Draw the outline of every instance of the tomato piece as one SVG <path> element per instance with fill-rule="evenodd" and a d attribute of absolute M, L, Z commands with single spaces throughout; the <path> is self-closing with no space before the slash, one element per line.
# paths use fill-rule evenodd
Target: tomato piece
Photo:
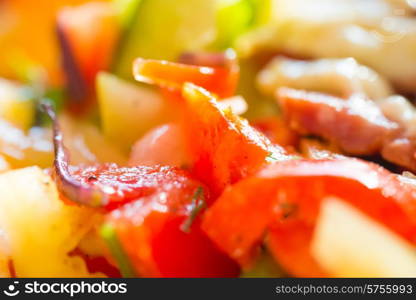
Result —
<path fill-rule="evenodd" d="M 399 128 L 397 124 L 386 118 L 380 108 L 375 102 L 360 96 L 352 97 L 347 100 L 340 98 L 319 93 L 285 88 L 281 88 L 276 93 L 280 107 L 287 122 L 290 127 L 301 134 L 308 135 L 315 135 L 332 142 L 345 152 L 356 155 L 372 155 L 378 153 L 382 148 L 384 143 L 396 135 Z"/>
<path fill-rule="evenodd" d="M 207 66 L 193 65 L 156 60 L 138 58 L 134 61 L 133 68 L 133 73 L 137 81 L 158 85 L 162 87 L 180 91 L 184 82 L 191 82 L 206 89 L 222 98 L 226 98 L 234 95 L 237 85 L 239 77 L 239 68 L 234 57 L 230 57 L 226 65 L 212 66 Z"/>
<path fill-rule="evenodd" d="M 272 239 L 271 244 L 272 252 L 280 251 L 272 245 L 287 243 L 286 248 L 299 248 L 299 241 L 292 240 L 281 237 L 274 237 L 273 233 L 281 235 L 285 223 L 289 220 L 295 222 L 296 226 L 314 226 L 320 209 L 321 200 L 329 196 L 338 197 L 350 203 L 371 217 L 389 228 L 412 243 L 416 242 L 416 187 L 403 182 L 394 174 L 377 165 L 356 159 L 344 159 L 340 160 L 297 160 L 280 162 L 268 166 L 254 176 L 245 179 L 227 189 L 206 213 L 203 223 L 203 228 L 214 241 L 226 252 L 243 266 L 249 265 L 255 253 L 256 245 L 260 244 L 267 229 L 272 227 Z M 300 274 L 296 264 L 291 259 L 287 258 L 282 260 L 290 263 L 286 268 L 296 274 Z M 305 234 L 303 239 L 304 245 L 298 249 L 307 249 L 311 237 Z M 310 275 L 319 276 L 320 272 L 311 267 Z M 278 256 L 281 260 L 281 255 L 290 255 L 291 251 L 287 252 L 282 250 Z M 290 237 L 292 232 L 288 229 L 284 236 Z M 309 261 L 309 265 L 313 266 L 315 262 Z"/>
<path fill-rule="evenodd" d="M 157 235 L 152 238 L 152 253 L 162 276 L 167 277 L 235 277 L 239 275 L 239 266 L 232 260 L 217 248 L 217 247 L 206 235 L 201 229 L 199 219 L 195 224 L 191 231 L 187 233 L 179 229 L 184 221 L 182 217 L 170 220 Z"/>
<path fill-rule="evenodd" d="M 174 63 L 138 58 L 134 64 L 134 75 L 138 81 L 155 84 L 163 88 L 163 94 L 181 108 L 182 120 L 182 126 L 185 133 L 185 144 L 188 145 L 191 162 L 191 173 L 210 188 L 213 200 L 220 195 L 224 188 L 257 171 L 266 161 L 269 156 L 273 160 L 292 159 L 283 148 L 270 142 L 265 136 L 255 129 L 244 119 L 239 117 L 228 109 L 223 109 L 218 103 L 214 93 L 220 96 L 230 96 L 235 88 L 224 94 L 223 84 L 228 82 L 216 73 L 215 68 L 209 67 Z M 211 56 L 199 56 L 185 59 L 198 63 L 217 60 Z"/>
<path fill-rule="evenodd" d="M 301 277 L 329 277 L 329 275 L 321 268 L 312 255 L 310 249 L 310 244 L 313 238 L 314 226 L 305 222 L 297 220 L 290 220 L 287 222 L 283 222 L 276 226 L 272 226 L 269 230 L 266 240 L 268 250 L 279 264 L 287 270 L 292 276 Z"/>
<path fill-rule="evenodd" d="M 108 261 L 106 257 L 100 256 L 90 256 L 84 253 L 79 249 L 75 249 L 71 254 L 75 256 L 79 256 L 80 257 L 84 260 L 88 270 L 91 273 L 100 273 L 104 274 L 110 278 L 118 278 L 122 277 L 118 269 Z"/>
<path fill-rule="evenodd" d="M 197 181 L 188 179 L 188 184 L 181 189 L 180 197 L 172 197 L 169 192 L 161 193 L 129 203 L 111 212 L 107 218 L 107 224 L 115 228 L 118 239 L 123 249 L 137 274 L 144 277 L 236 277 L 239 273 L 239 268 L 237 264 L 215 246 L 200 228 L 200 222 L 198 214 L 188 229 L 183 228 L 195 212 L 195 201 L 197 190 L 202 188 Z M 197 199 L 198 203 L 204 199 Z"/>
<path fill-rule="evenodd" d="M 191 171 L 195 177 L 211 188 L 214 198 L 220 194 L 227 185 L 232 184 L 253 173 L 266 162 L 266 158 L 272 154 L 278 160 L 290 159 L 284 149 L 271 143 L 266 137 L 251 126 L 246 120 L 239 117 L 229 110 L 223 111 L 214 97 L 208 91 L 187 82 L 184 86 L 182 95 L 185 100 L 185 116 L 183 120 L 183 125 L 192 163 Z"/>

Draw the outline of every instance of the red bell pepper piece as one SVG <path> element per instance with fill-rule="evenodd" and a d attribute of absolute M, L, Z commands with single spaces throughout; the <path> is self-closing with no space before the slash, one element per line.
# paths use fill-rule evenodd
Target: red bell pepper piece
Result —
<path fill-rule="evenodd" d="M 168 192 L 164 192 L 129 203 L 115 210 L 108 215 L 106 223 L 113 228 L 124 252 L 137 275 L 145 277 L 234 277 L 239 275 L 239 268 L 237 264 L 219 249 L 215 245 L 200 228 L 200 220 L 197 214 L 202 207 L 203 195 L 198 196 L 200 187 L 199 183 L 189 179 L 188 185 L 181 187 L 181 197 L 172 198 Z M 176 182 L 171 182 L 173 186 Z"/>
<path fill-rule="evenodd" d="M 290 129 L 283 119 L 274 116 L 272 117 L 268 117 L 257 120 L 253 122 L 253 127 L 257 129 L 270 139 L 270 141 L 276 144 L 280 145 L 284 147 L 297 147 L 299 140 L 299 135 L 294 131 Z"/>
<path fill-rule="evenodd" d="M 228 189 L 222 195 L 206 213 L 203 223 L 203 228 L 220 247 L 243 266 L 249 265 L 254 257 L 256 247 L 261 241 L 269 228 L 269 245 L 271 251 L 291 274 L 302 276 L 321 276 L 323 273 L 312 259 L 308 251 L 311 233 L 316 221 L 322 199 L 328 196 L 335 196 L 349 202 L 369 216 L 383 224 L 413 244 L 416 237 L 416 187 L 402 182 L 397 176 L 377 165 L 359 160 L 346 158 L 341 160 L 301 160 L 285 161 L 270 165 L 256 175 L 241 181 Z M 299 262 L 292 260 L 295 252 Z"/>

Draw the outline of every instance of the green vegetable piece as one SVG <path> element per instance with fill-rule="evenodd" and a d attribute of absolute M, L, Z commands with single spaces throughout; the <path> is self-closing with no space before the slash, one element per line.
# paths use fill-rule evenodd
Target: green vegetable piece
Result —
<path fill-rule="evenodd" d="M 176 60 L 179 55 L 186 51 L 195 51 L 203 49 L 214 41 L 216 34 L 215 1 L 211 0 L 177 0 L 173 1 L 161 0 L 141 0 L 136 12 L 120 45 L 118 53 L 115 57 L 115 63 L 114 70 L 115 74 L 128 79 L 132 79 L 132 62 L 137 57 L 170 60 Z"/>
<path fill-rule="evenodd" d="M 259 257 L 256 262 L 254 266 L 249 270 L 243 271 L 240 276 L 242 278 L 274 278 L 283 277 L 287 276 L 283 271 L 276 263 L 274 259 L 265 250 Z"/>

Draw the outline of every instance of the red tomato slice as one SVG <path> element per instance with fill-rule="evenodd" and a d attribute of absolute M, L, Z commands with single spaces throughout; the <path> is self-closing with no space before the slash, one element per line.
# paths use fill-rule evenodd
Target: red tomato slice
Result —
<path fill-rule="evenodd" d="M 155 165 L 165 165 L 186 168 L 189 164 L 189 155 L 186 150 L 185 139 L 181 126 L 175 123 L 171 123 L 167 124 L 161 125 L 151 130 L 135 143 L 130 154 L 129 165 L 133 166 L 140 165 L 154 166 Z"/>
<path fill-rule="evenodd" d="M 205 66 L 193 65 L 164 61 L 138 58 L 134 61 L 133 68 L 133 73 L 137 81 L 158 85 L 165 88 L 169 88 L 178 91 L 182 90 L 182 85 L 186 82 L 191 82 L 206 89 L 222 98 L 226 98 L 234 95 L 237 85 L 239 77 L 239 69 L 235 59 L 230 59 L 230 64 L 223 66 Z"/>
<path fill-rule="evenodd" d="M 198 215 L 187 232 L 183 227 L 195 211 L 195 197 L 196 191 L 201 188 L 199 182 L 188 179 L 188 184 L 182 188 L 181 196 L 171 198 L 169 191 L 164 192 L 129 203 L 112 212 L 107 218 L 107 222 L 116 230 L 117 236 L 129 260 L 138 274 L 144 277 L 236 277 L 239 273 L 239 268 L 237 264 L 215 246 L 200 228 L 200 221 Z M 175 181 L 170 181 L 173 186 Z"/>
<path fill-rule="evenodd" d="M 299 160 L 280 162 L 269 166 L 254 176 L 241 181 L 228 189 L 222 195 L 206 213 L 203 223 L 203 228 L 220 247 L 243 266 L 249 265 L 253 258 L 254 251 L 268 229 L 272 226 L 270 247 L 281 263 L 287 263 L 286 268 L 294 274 L 317 276 L 323 273 L 314 267 L 308 270 L 300 266 L 284 255 L 291 255 L 291 251 L 280 251 L 273 245 L 284 245 L 288 249 L 305 249 L 309 247 L 310 236 L 305 234 L 303 247 L 298 246 L 300 241 L 283 237 L 297 232 L 289 230 L 284 232 L 287 220 L 295 222 L 293 226 L 314 226 L 320 208 L 321 200 L 328 196 L 335 196 L 351 203 L 356 207 L 412 243 L 416 242 L 416 187 L 402 182 L 397 176 L 377 165 L 356 159 L 344 159 L 340 160 Z M 315 266 L 313 261 L 308 260 L 308 265 Z"/>
<path fill-rule="evenodd" d="M 265 163 L 268 156 L 274 155 L 276 160 L 282 160 L 290 158 L 284 149 L 271 143 L 265 136 L 249 125 L 247 121 L 237 116 L 228 110 L 222 111 L 215 98 L 207 91 L 190 83 L 185 83 L 182 94 L 186 102 L 183 124 L 193 166 L 191 170 L 195 177 L 211 188 L 214 198 L 220 194 L 227 185 L 232 184 L 255 172 Z"/>

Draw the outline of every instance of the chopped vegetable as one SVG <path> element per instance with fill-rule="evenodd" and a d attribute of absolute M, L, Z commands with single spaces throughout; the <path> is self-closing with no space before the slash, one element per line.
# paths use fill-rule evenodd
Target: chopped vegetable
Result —
<path fill-rule="evenodd" d="M 65 64 L 69 86 L 70 89 L 77 89 L 79 84 L 90 85 L 94 83 L 95 76 L 99 71 L 108 69 L 114 52 L 115 46 L 119 37 L 120 31 L 115 10 L 111 4 L 102 2 L 90 2 L 77 7 L 68 7 L 61 10 L 58 16 L 57 25 Z M 84 82 L 76 83 L 75 80 Z M 77 92 L 77 90 L 72 90 L 72 92 Z"/>
<path fill-rule="evenodd" d="M 414 277 L 416 273 L 416 256 L 415 247 L 384 226 L 369 217 L 344 201 L 334 198 L 326 198 L 323 202 L 311 245 L 312 254 L 316 259 L 332 276 L 343 277 Z"/>
<path fill-rule="evenodd" d="M 315 223 L 319 212 L 322 200 L 328 196 L 340 197 L 370 217 L 384 225 L 397 234 L 411 243 L 415 240 L 416 231 L 415 208 L 416 210 L 415 186 L 403 183 L 393 174 L 374 164 L 355 159 L 344 159 L 340 160 L 298 160 L 275 163 L 268 166 L 257 174 L 241 181 L 225 191 L 222 195 L 206 213 L 202 227 L 219 246 L 243 266 L 247 266 L 252 262 L 256 247 L 261 241 L 268 228 L 270 228 L 269 247 L 282 266 L 292 274 L 300 276 L 323 276 L 322 270 L 312 258 L 309 248 Z"/>
<path fill-rule="evenodd" d="M 181 54 L 186 51 L 200 50 L 214 41 L 216 35 L 215 12 L 215 1 L 209 0 L 177 0 L 173 1 L 159 0 L 141 0 L 140 3 L 123 40 L 120 49 L 116 56 L 116 61 L 114 70 L 116 75 L 129 79 L 131 78 L 131 63 L 137 57 L 171 60 L 174 61 Z"/>
<path fill-rule="evenodd" d="M 285 277 L 416 276 L 416 175 L 409 172 L 416 172 L 416 110 L 412 100 L 416 79 L 416 8 L 407 0 L 62 0 L 46 1 L 0 0 L 0 129 L 0 277 Z"/>
<path fill-rule="evenodd" d="M 71 156 L 71 163 L 75 165 L 84 164 L 107 163 L 115 163 L 121 165 L 126 165 L 127 157 L 118 147 L 118 146 L 105 137 L 97 126 L 85 121 L 81 121 L 68 114 L 61 114 L 59 117 L 59 122 L 63 133 L 65 137 L 65 144 Z"/>
<path fill-rule="evenodd" d="M 133 72 L 136 80 L 142 82 L 152 84 L 156 84 L 162 87 L 180 91 L 184 82 L 191 82 L 206 89 L 222 98 L 233 96 L 238 82 L 239 69 L 233 52 L 226 52 L 223 65 L 217 66 L 210 66 L 190 65 L 156 60 L 152 60 L 139 58 L 134 61 Z"/>
<path fill-rule="evenodd" d="M 97 77 L 96 85 L 102 128 L 106 137 L 113 141 L 118 143 L 124 150 L 129 149 L 132 144 L 150 129 L 171 119 L 173 109 L 159 94 L 147 87 L 133 84 L 123 80 L 111 74 L 102 72 Z"/>
<path fill-rule="evenodd" d="M 132 149 L 129 161 L 130 166 L 144 165 L 148 166 L 159 165 L 163 165 L 186 168 L 190 165 L 189 156 L 186 145 L 184 132 L 181 126 L 176 123 L 169 123 L 157 127 L 150 131 L 142 138 L 135 143 Z"/>
<path fill-rule="evenodd" d="M 51 166 L 53 159 L 53 147 L 50 139 L 51 135 L 49 130 L 38 127 L 31 128 L 27 133 L 20 129 L 5 121 L 0 119 L 0 152 L 4 157 L 8 164 L 13 168 L 19 168 L 31 166 L 38 166 L 44 168 Z"/>
<path fill-rule="evenodd" d="M 273 95 L 277 89 L 284 87 L 326 93 L 343 98 L 349 98 L 355 94 L 366 96 L 373 100 L 380 100 L 391 95 L 393 91 L 391 86 L 386 79 L 370 68 L 358 63 L 355 59 L 351 58 L 337 59 L 320 59 L 308 61 L 291 59 L 281 56 L 275 58 L 258 74 L 257 81 L 259 88 L 266 93 Z"/>
<path fill-rule="evenodd" d="M 234 183 L 258 170 L 266 161 L 267 156 L 271 153 L 279 160 L 291 159 L 284 149 L 271 143 L 266 137 L 249 125 L 247 121 L 237 116 L 230 111 L 222 111 L 216 99 L 207 91 L 192 84 L 188 83 L 183 86 L 183 97 L 186 102 L 186 122 L 184 126 L 192 162 L 192 173 L 199 179 L 211 188 L 215 196 L 219 195 L 227 185 Z"/>
<path fill-rule="evenodd" d="M 240 275 L 240 277 L 245 278 L 273 278 L 284 277 L 285 275 L 281 269 L 276 263 L 274 259 L 268 253 L 264 251 L 257 259 L 254 265 L 251 269 L 244 271 Z"/>

